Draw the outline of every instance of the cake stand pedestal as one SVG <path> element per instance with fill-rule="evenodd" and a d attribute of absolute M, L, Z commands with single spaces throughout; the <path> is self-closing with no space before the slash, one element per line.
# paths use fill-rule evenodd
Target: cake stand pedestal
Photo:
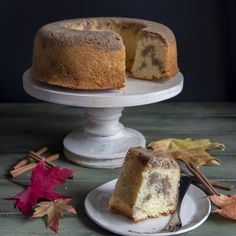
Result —
<path fill-rule="evenodd" d="M 127 152 L 130 147 L 145 146 L 145 138 L 141 133 L 133 129 L 127 128 L 119 122 L 124 107 L 137 106 L 162 101 L 172 97 L 180 93 L 183 87 L 183 76 L 179 72 L 175 77 L 168 80 L 154 81 L 139 80 L 131 78 L 127 78 L 126 87 L 120 90 L 88 91 L 67 89 L 55 86 L 51 86 L 34 80 L 30 77 L 29 71 L 26 71 L 23 76 L 23 85 L 26 92 L 36 98 L 46 101 L 59 104 L 83 107 L 88 122 L 82 130 L 76 130 L 66 136 L 63 142 L 64 146 L 64 152 L 67 159 L 79 165 L 88 167 L 99 168 L 113 168 L 120 167 Z"/>

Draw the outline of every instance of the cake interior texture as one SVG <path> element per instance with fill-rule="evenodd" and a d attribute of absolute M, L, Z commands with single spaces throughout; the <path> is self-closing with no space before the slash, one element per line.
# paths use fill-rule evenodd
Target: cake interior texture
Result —
<path fill-rule="evenodd" d="M 173 77 L 178 71 L 176 42 L 175 37 L 171 30 L 164 25 L 154 22 L 139 19 L 123 18 L 104 18 L 89 18 L 75 19 L 56 22 L 46 25 L 39 29 L 35 37 L 33 52 L 33 59 L 31 71 L 31 75 L 36 79 L 47 83 L 77 89 L 100 89 L 121 88 L 125 86 L 126 72 L 130 73 L 134 78 L 150 80 Z"/>
<path fill-rule="evenodd" d="M 109 204 L 109 210 L 115 213 L 118 213 L 128 217 L 135 222 L 141 221 L 146 219 L 170 214 L 174 212 L 176 208 L 177 195 L 180 176 L 180 170 L 176 161 L 156 155 L 153 151 L 140 147 L 138 148 L 131 148 L 128 152 L 123 165 L 122 170 L 117 182 Z"/>

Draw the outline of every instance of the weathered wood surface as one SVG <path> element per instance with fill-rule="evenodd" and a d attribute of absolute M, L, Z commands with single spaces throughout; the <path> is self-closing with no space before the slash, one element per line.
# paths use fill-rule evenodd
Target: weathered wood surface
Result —
<path fill-rule="evenodd" d="M 62 152 L 62 141 L 65 135 L 76 128 L 81 128 L 84 123 L 84 115 L 82 110 L 77 108 L 43 103 L 35 104 L 0 104 L 0 125 L 1 129 L 0 142 L 0 235 L 54 235 L 53 232 L 45 228 L 42 219 L 32 220 L 26 220 L 22 214 L 14 207 L 14 201 L 5 200 L 6 197 L 17 193 L 24 188 L 8 181 L 5 176 L 9 168 L 31 150 L 47 145 L 51 152 Z M 172 137 L 181 138 L 209 138 L 218 142 L 222 142 L 227 146 L 225 151 L 214 151 L 214 154 L 222 163 L 220 167 L 203 167 L 202 170 L 209 178 L 220 180 L 236 185 L 236 103 L 159 103 L 152 105 L 125 109 L 122 121 L 126 126 L 140 130 L 146 137 L 148 142 L 156 139 Z M 79 211 L 79 217 L 67 215 L 62 221 L 59 235 L 111 235 L 113 234 L 102 229 L 94 223 L 86 216 L 83 205 L 84 198 L 89 191 L 99 185 L 107 181 L 117 177 L 120 169 L 106 170 L 89 169 L 76 166 L 68 162 L 63 158 L 56 162 L 61 166 L 73 168 L 76 174 L 76 179 L 67 181 L 65 185 L 60 187 L 58 191 L 73 196 L 73 203 Z M 236 227 L 236 222 L 226 220 L 214 214 L 201 226 L 185 235 L 213 235 L 215 234 L 227 236 L 235 235 Z M 30 175 L 29 173 L 15 179 L 22 184 L 28 184 Z M 236 187 L 231 191 L 236 193 Z"/>

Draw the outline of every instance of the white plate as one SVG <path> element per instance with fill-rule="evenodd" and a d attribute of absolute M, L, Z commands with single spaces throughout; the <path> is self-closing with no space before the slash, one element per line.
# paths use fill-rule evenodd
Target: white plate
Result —
<path fill-rule="evenodd" d="M 174 235 L 186 232 L 194 229 L 202 224 L 208 217 L 210 213 L 211 209 L 211 204 L 209 200 L 204 192 L 194 185 L 190 185 L 190 186 L 183 200 L 180 215 L 182 221 L 183 227 L 179 231 L 167 233 L 158 232 L 163 229 L 168 222 L 171 216 L 164 216 L 159 218 L 146 220 L 142 222 L 136 223 L 131 222 L 128 218 L 117 214 L 110 213 L 107 209 L 110 198 L 116 183 L 117 179 L 115 179 L 104 184 L 91 191 L 87 196 L 85 200 L 85 209 L 88 216 L 96 223 L 103 228 L 117 234 L 124 235 L 132 236 L 139 235 L 146 236 L 154 235 L 152 236 L 167 235 Z"/>

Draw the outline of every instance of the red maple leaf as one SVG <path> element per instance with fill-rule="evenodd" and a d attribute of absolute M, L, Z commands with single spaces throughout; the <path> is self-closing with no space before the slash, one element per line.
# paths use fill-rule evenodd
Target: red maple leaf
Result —
<path fill-rule="evenodd" d="M 36 168 L 32 171 L 31 182 L 28 188 L 24 191 L 9 198 L 10 199 L 17 199 L 16 207 L 24 214 L 28 215 L 32 212 L 32 208 L 37 202 L 40 199 L 55 200 L 61 198 L 69 198 L 71 197 L 57 193 L 53 191 L 55 187 L 61 184 L 65 183 L 68 177 L 72 176 L 73 170 L 66 168 L 54 167 L 50 169 L 46 169 L 44 161 L 41 161 L 37 164 Z"/>

